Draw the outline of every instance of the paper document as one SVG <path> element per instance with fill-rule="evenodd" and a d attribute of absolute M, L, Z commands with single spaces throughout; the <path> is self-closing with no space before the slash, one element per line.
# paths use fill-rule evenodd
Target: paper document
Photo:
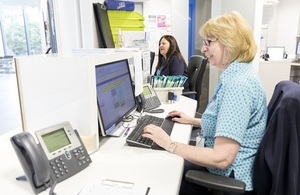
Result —
<path fill-rule="evenodd" d="M 147 195 L 150 189 L 149 187 L 145 186 L 140 186 L 135 184 L 131 182 L 120 181 L 105 179 L 96 178 L 87 184 L 78 194 L 79 195 L 130 195 Z"/>

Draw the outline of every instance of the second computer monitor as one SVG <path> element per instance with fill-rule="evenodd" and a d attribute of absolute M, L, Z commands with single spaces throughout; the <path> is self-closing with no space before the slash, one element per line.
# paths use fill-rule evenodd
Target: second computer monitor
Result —
<path fill-rule="evenodd" d="M 295 60 L 300 61 L 300 39 L 298 42 L 297 40 L 296 49 L 295 56 Z"/>

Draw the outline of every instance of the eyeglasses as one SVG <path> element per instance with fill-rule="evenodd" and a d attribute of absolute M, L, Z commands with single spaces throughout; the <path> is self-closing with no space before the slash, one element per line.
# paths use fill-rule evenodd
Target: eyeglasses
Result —
<path fill-rule="evenodd" d="M 213 40 L 205 39 L 203 42 L 204 45 L 208 47 L 209 45 L 210 47 L 211 42 L 214 42 L 218 40 L 218 39 Z"/>

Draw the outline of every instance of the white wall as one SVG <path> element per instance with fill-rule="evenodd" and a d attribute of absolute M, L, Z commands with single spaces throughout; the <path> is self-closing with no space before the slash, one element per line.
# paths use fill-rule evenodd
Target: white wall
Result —
<path fill-rule="evenodd" d="M 279 13 L 278 24 L 280 24 L 277 31 L 277 44 L 286 46 L 286 52 L 288 53 L 295 54 L 296 38 L 298 31 L 298 27 L 299 21 L 296 21 L 299 19 L 300 7 L 300 1 L 298 0 L 284 0 L 286 1 L 281 1 L 279 5 Z"/>
<path fill-rule="evenodd" d="M 180 47 L 181 52 L 185 59 L 187 63 L 188 61 L 188 33 L 189 27 L 188 29 L 189 15 L 189 1 L 187 0 L 171 0 L 171 22 L 172 26 L 171 31 L 173 36 L 175 36 L 177 40 Z"/>
<path fill-rule="evenodd" d="M 145 20 L 146 31 L 150 32 L 151 36 L 156 36 L 150 40 L 156 40 L 150 43 L 150 49 L 153 51 L 158 52 L 158 41 L 162 35 L 167 34 L 172 34 L 176 39 L 179 45 L 181 51 L 186 61 L 188 60 L 188 24 L 189 18 L 188 13 L 189 5 L 188 0 L 183 0 L 185 1 L 179 0 L 146 0 L 142 3 L 144 4 L 143 9 L 143 13 Z M 165 30 L 156 30 L 156 34 L 150 31 L 155 30 L 151 26 L 148 21 L 148 15 L 167 15 L 167 24 L 171 27 Z"/>
<path fill-rule="evenodd" d="M 260 0 L 242 0 L 244 1 L 236 0 L 212 0 L 212 17 L 215 17 L 224 13 L 231 11 L 237 11 L 244 16 L 253 30 L 255 40 L 258 48 L 260 44 L 261 25 L 262 18 L 263 6 L 263 2 Z M 214 92 L 214 90 L 216 86 L 219 81 L 219 76 L 220 78 L 221 71 L 213 67 L 210 68 L 209 91 L 209 99 L 211 98 Z M 257 56 L 253 62 L 253 66 L 254 66 L 256 70 L 258 70 L 259 62 L 259 53 L 258 51 Z M 258 49 L 259 52 L 259 47 Z"/>
<path fill-rule="evenodd" d="M 203 43 L 203 39 L 204 38 L 200 37 L 199 32 L 200 27 L 207 21 L 207 19 L 211 17 L 211 9 L 212 5 L 211 0 L 197 0 L 196 3 L 196 9 L 197 11 L 195 13 L 195 33 L 194 31 L 195 37 L 195 54 L 201 54 L 201 50 Z"/>
<path fill-rule="evenodd" d="M 268 25 L 267 45 L 274 46 L 274 45 L 281 46 L 285 46 L 286 52 L 291 56 L 295 54 L 296 42 L 296 36 L 300 34 L 300 0 L 281 0 L 279 4 L 271 6 L 264 6 L 264 23 Z"/>
<path fill-rule="evenodd" d="M 103 3 L 104 0 L 78 0 L 80 5 L 80 20 L 79 20 L 81 24 L 82 44 L 82 48 L 99 48 L 99 45 L 97 37 L 97 33 L 96 28 L 97 30 L 95 19 L 93 7 L 93 3 L 99 2 L 97 3 Z"/>
<path fill-rule="evenodd" d="M 61 53 L 70 53 L 71 49 L 74 48 L 80 48 L 82 47 L 82 43 L 81 38 L 82 38 L 81 29 L 81 24 L 79 18 L 80 14 L 78 1 L 70 0 L 63 0 L 65 1 L 57 0 L 53 0 L 53 4 L 55 19 L 55 25 L 57 36 L 57 42 L 58 52 Z"/>
<path fill-rule="evenodd" d="M 246 19 L 250 26 L 252 27 L 254 34 L 255 39 L 259 46 L 260 37 L 260 33 L 262 17 L 262 2 L 259 0 L 246 0 L 242 1 L 238 0 L 213 0 L 212 13 L 212 17 L 217 16 L 230 11 L 237 11 L 243 15 Z"/>
<path fill-rule="evenodd" d="M 147 0 L 143 2 L 143 14 L 145 21 L 144 20 L 145 28 L 146 33 L 147 31 L 147 35 L 148 37 L 150 50 L 156 52 L 157 55 L 158 49 L 158 42 L 161 36 L 167 33 L 171 35 L 171 29 L 162 30 L 158 30 L 155 25 L 157 25 L 151 21 L 149 17 L 154 16 L 160 15 L 164 15 L 167 17 L 166 20 L 167 25 L 171 25 L 171 9 L 169 9 L 171 5 L 171 0 Z"/>

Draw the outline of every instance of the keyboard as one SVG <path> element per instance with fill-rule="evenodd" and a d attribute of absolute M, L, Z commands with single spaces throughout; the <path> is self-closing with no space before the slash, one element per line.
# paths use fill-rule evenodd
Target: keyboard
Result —
<path fill-rule="evenodd" d="M 136 126 L 128 136 L 126 139 L 126 141 L 129 146 L 133 146 L 147 148 L 156 149 L 160 150 L 163 149 L 150 139 L 148 138 L 142 137 L 144 127 L 150 124 L 153 124 L 159 126 L 169 135 L 171 134 L 173 128 L 175 121 L 174 123 L 171 119 L 165 118 L 161 118 L 150 115 L 145 115 L 140 118 Z"/>

